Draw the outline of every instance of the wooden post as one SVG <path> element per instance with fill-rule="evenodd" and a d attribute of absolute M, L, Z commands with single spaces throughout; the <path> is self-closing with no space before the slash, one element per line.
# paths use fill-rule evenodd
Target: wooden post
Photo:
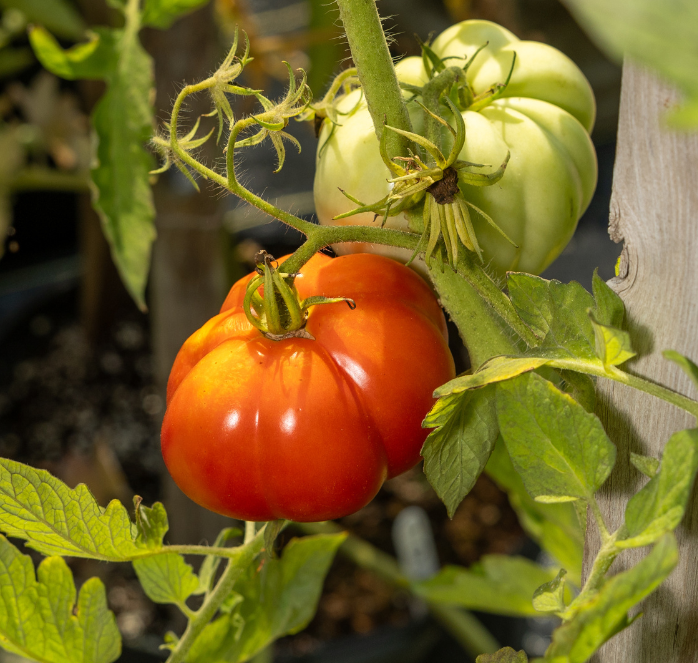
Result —
<path fill-rule="evenodd" d="M 226 276 L 223 259 L 220 197 L 212 196 L 206 184 L 202 184 L 202 196 L 181 177 L 181 188 L 169 174 L 160 179 L 154 190 L 157 213 L 156 224 L 158 235 L 154 248 L 149 303 L 152 314 L 151 326 L 157 380 L 163 392 L 175 357 L 186 338 L 218 312 L 225 295 Z M 175 94 L 183 82 L 192 83 L 204 78 L 215 69 L 216 63 L 224 54 L 217 41 L 211 6 L 210 5 L 177 22 L 166 31 L 155 30 L 144 32 L 144 43 L 155 59 L 157 93 L 156 106 L 160 111 L 160 118 L 168 117 Z M 163 471 L 164 499 L 170 519 L 169 543 L 212 543 L 220 529 L 231 524 L 230 520 L 200 507 L 187 498 L 176 486 L 167 473 Z M 187 105 L 186 121 L 210 111 L 211 104 L 205 95 L 200 95 Z M 203 149 L 213 149 L 208 143 Z"/>
<path fill-rule="evenodd" d="M 665 124 L 666 112 L 680 100 L 677 92 L 643 68 L 626 62 L 623 71 L 618 139 L 609 232 L 614 242 L 624 241 L 619 276 L 609 282 L 626 304 L 634 347 L 643 356 L 627 365 L 627 369 L 696 399 L 698 391 L 679 368 L 662 357 L 661 350 L 673 349 L 698 362 L 698 133 L 687 134 L 669 130 Z M 681 552 L 679 565 L 667 581 L 641 605 L 645 614 L 628 629 L 612 639 L 594 658 L 595 663 L 694 663 L 698 659 L 698 511 L 695 489 L 683 523 L 676 532 Z M 612 530 L 622 524 L 627 499 L 646 481 L 629 463 L 629 452 L 659 457 L 671 433 L 697 425 L 694 417 L 660 400 L 609 381 L 600 381 L 599 415 L 619 451 L 616 469 L 600 493 L 601 508 Z M 649 549 L 625 551 L 611 569 L 617 572 L 637 563 Z M 589 528 L 584 568 L 587 573 L 598 547 L 597 532 Z"/>

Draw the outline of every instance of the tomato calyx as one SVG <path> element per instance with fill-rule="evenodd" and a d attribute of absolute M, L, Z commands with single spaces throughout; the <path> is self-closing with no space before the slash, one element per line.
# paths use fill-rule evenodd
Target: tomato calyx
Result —
<path fill-rule="evenodd" d="M 461 245 L 477 254 L 482 262 L 482 254 L 470 216 L 470 208 L 504 236 L 512 245 L 516 246 L 490 216 L 465 198 L 461 186 L 490 186 L 498 182 L 504 175 L 510 156 L 509 151 L 500 167 L 489 173 L 476 172 L 490 166 L 458 159 L 465 142 L 465 122 L 454 101 L 446 94 L 439 100 L 449 108 L 455 124 L 455 129 L 444 119 L 417 101 L 427 117 L 449 132 L 454 140 L 447 157 L 434 142 L 420 135 L 385 125 L 385 129 L 404 135 L 422 148 L 428 163 L 418 153 L 411 153 L 409 157 L 396 157 L 391 160 L 387 155 L 385 138 L 387 131 L 383 132 L 379 150 L 385 164 L 395 176 L 387 181 L 393 186 L 391 193 L 376 203 L 367 206 L 343 191 L 345 196 L 360 206 L 333 218 L 337 220 L 372 210 L 377 215 L 383 213 L 383 226 L 388 216 L 412 207 L 424 197 L 420 242 L 407 264 L 409 265 L 420 252 L 425 251 L 425 260 L 429 266 L 436 247 L 445 248 L 447 263 L 455 269 Z M 450 87 L 450 82 L 464 78 L 459 68 L 452 67 L 444 70 L 427 85 Z"/>
<path fill-rule="evenodd" d="M 243 309 L 249 322 L 270 340 L 278 341 L 290 338 L 305 338 L 313 341 L 315 339 L 305 328 L 310 307 L 323 304 L 346 302 L 352 310 L 357 306 L 352 299 L 341 297 L 331 298 L 316 295 L 302 300 L 293 282 L 300 274 L 279 272 L 275 264 L 275 258 L 265 251 L 261 251 L 255 256 L 256 274 L 249 282 L 243 303 Z"/>

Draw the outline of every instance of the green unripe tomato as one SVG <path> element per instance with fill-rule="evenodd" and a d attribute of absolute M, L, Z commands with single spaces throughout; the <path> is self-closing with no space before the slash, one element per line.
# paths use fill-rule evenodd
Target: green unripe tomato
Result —
<path fill-rule="evenodd" d="M 570 240 L 579 219 L 588 206 L 596 186 L 597 168 L 595 151 L 589 135 L 595 116 L 595 102 L 589 83 L 574 63 L 564 54 L 545 44 L 520 40 L 507 30 L 488 21 L 464 21 L 444 31 L 431 46 L 439 58 L 470 57 L 484 44 L 489 43 L 471 62 L 466 78 L 475 96 L 506 80 L 515 52 L 517 57 L 511 80 L 501 97 L 478 111 L 465 110 L 462 114 L 466 128 L 466 140 L 459 159 L 491 166 L 493 172 L 510 152 L 510 160 L 503 179 L 489 188 L 460 185 L 466 199 L 488 214 L 519 247 L 514 247 L 474 212 L 471 218 L 487 263 L 500 273 L 513 269 L 538 274 L 556 258 Z M 319 223 L 378 225 L 373 214 L 364 213 L 336 222 L 333 217 L 357 207 L 340 192 L 340 188 L 365 203 L 374 203 L 388 194 L 390 173 L 381 160 L 372 120 L 359 89 L 338 101 L 338 110 L 351 115 L 341 116 L 341 126 L 333 127 L 326 121 L 320 134 L 314 192 Z M 420 58 L 406 58 L 395 66 L 398 79 L 420 87 L 429 80 Z M 336 247 L 340 253 L 370 251 L 407 261 L 409 251 L 375 245 L 345 244 Z M 415 102 L 407 105 L 415 132 L 423 133 L 423 112 Z M 408 231 L 408 218 L 403 214 L 388 219 L 386 227 Z M 466 60 L 447 59 L 448 67 Z"/>

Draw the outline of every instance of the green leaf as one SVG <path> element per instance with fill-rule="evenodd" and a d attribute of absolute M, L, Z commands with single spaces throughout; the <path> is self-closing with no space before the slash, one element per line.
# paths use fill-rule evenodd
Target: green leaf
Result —
<path fill-rule="evenodd" d="M 534 593 L 532 601 L 533 606 L 536 611 L 545 612 L 558 613 L 563 612 L 566 606 L 565 599 L 565 583 L 566 569 L 561 569 L 556 577 L 551 581 L 540 586 Z"/>
<path fill-rule="evenodd" d="M 4 537 L 0 537 L 0 646 L 10 652 L 45 663 L 110 663 L 118 658 L 121 652 L 121 639 L 112 613 L 108 610 L 104 586 L 98 578 L 91 578 L 84 583 L 76 600 L 76 588 L 70 571 L 62 557 L 46 558 L 38 567 L 38 581 L 30 557 L 23 555 Z"/>
<path fill-rule="evenodd" d="M 14 8 L 22 12 L 29 23 L 40 25 L 62 38 L 67 39 L 78 40 L 82 38 L 86 29 L 85 22 L 69 0 L 0 0 L 0 6 L 5 9 Z"/>
<path fill-rule="evenodd" d="M 539 616 L 532 604 L 532 598 L 537 588 L 554 578 L 556 571 L 541 566 L 523 557 L 500 555 L 487 555 L 469 569 L 456 566 L 446 566 L 433 578 L 413 585 L 416 593 L 429 601 L 455 605 L 469 609 L 514 616 Z"/>
<path fill-rule="evenodd" d="M 510 503 L 516 512 L 521 525 L 530 537 L 535 541 L 567 570 L 570 581 L 577 586 L 581 586 L 581 578 L 584 537 L 584 530 L 574 508 L 575 503 L 564 503 L 544 504 L 534 501 L 525 488 L 521 478 L 514 468 L 503 442 L 500 437 L 490 458 L 486 470 L 490 477 L 507 493 Z"/>
<path fill-rule="evenodd" d="M 665 358 L 678 364 L 682 369 L 691 379 L 696 387 L 698 389 L 698 365 L 686 357 L 673 350 L 666 350 L 662 353 Z"/>
<path fill-rule="evenodd" d="M 529 373 L 497 386 L 497 413 L 501 433 L 514 465 L 529 492 L 537 501 L 552 502 L 591 498 L 609 475 L 615 461 L 616 449 L 606 435 L 598 418 L 585 410 L 576 401 L 536 374 Z"/>
<path fill-rule="evenodd" d="M 611 289 L 605 281 L 598 276 L 598 267 L 594 272 L 592 279 L 592 288 L 594 297 L 596 304 L 596 318 L 600 324 L 617 328 L 617 329 L 623 329 L 625 318 L 625 307 L 622 300 L 615 291 Z"/>
<path fill-rule="evenodd" d="M 536 369 L 547 363 L 548 359 L 539 357 L 513 357 L 499 356 L 491 359 L 486 362 L 474 373 L 457 377 L 436 389 L 434 393 L 435 398 L 460 393 L 464 391 L 481 387 L 493 383 L 507 380 L 526 372 Z"/>
<path fill-rule="evenodd" d="M 649 478 L 653 478 L 657 473 L 660 463 L 658 459 L 651 457 L 645 456 L 631 452 L 630 455 L 630 462 L 636 469 Z"/>
<path fill-rule="evenodd" d="M 95 107 L 91 121 L 97 135 L 96 166 L 92 169 L 93 205 L 98 213 L 116 266 L 127 289 L 139 307 L 145 311 L 144 293 L 149 269 L 152 244 L 155 238 L 154 209 L 149 179 L 153 164 L 152 156 L 145 148 L 153 133 L 153 112 L 150 99 L 153 86 L 152 60 L 140 44 L 137 33 L 137 17 L 127 12 L 125 29 L 96 28 L 93 40 L 64 51 L 49 33 L 39 27 L 31 31 L 30 39 L 38 58 L 49 71 L 68 79 L 85 78 L 99 78 L 107 81 L 107 90 Z"/>
<path fill-rule="evenodd" d="M 143 5 L 142 24 L 162 29 L 166 29 L 170 27 L 174 21 L 186 14 L 199 8 L 207 4 L 208 0 L 145 0 Z"/>
<path fill-rule="evenodd" d="M 539 277 L 521 273 L 508 273 L 507 278 L 507 285 L 512 303 L 521 317 L 544 340 L 529 354 L 541 357 L 547 357 L 596 359 L 594 333 L 586 311 L 595 308 L 594 298 L 578 283 L 563 284 L 555 280 L 548 281 Z"/>
<path fill-rule="evenodd" d="M 577 606 L 575 615 L 554 632 L 552 642 L 546 654 L 545 661 L 554 661 L 557 656 L 566 663 L 584 663 L 606 641 L 629 623 L 628 610 L 641 601 L 658 587 L 671 572 L 678 562 L 678 552 L 675 539 L 672 534 L 667 534 L 655 546 L 649 555 L 632 568 L 611 578 L 587 601 Z"/>
<path fill-rule="evenodd" d="M 136 521 L 136 525 L 138 533 L 138 542 L 145 544 L 148 548 L 153 549 L 161 548 L 163 545 L 163 539 L 169 528 L 168 518 L 163 504 L 159 502 L 154 503 L 151 509 L 142 505 L 142 498 L 139 496 L 134 496 L 134 502 Z"/>
<path fill-rule="evenodd" d="M 293 540 L 286 546 L 280 559 L 267 559 L 259 570 L 256 565 L 251 565 L 244 576 L 236 583 L 232 609 L 207 626 L 194 644 L 187 659 L 187 663 L 234 663 L 248 660 L 274 640 L 284 635 L 296 633 L 304 628 L 314 615 L 326 574 L 338 548 L 346 538 L 345 533 L 340 534 L 312 536 Z"/>
<path fill-rule="evenodd" d="M 424 459 L 424 471 L 429 482 L 446 506 L 451 518 L 463 499 L 470 491 L 486 465 L 498 436 L 498 431 L 493 388 L 489 387 L 475 392 L 452 396 L 439 400 L 425 421 L 425 425 L 440 425 L 427 437 L 421 452 Z"/>
<path fill-rule="evenodd" d="M 630 359 L 636 355 L 632 348 L 629 334 L 625 331 L 609 326 L 604 325 L 599 323 L 591 310 L 589 316 L 592 323 L 595 335 L 595 344 L 596 354 L 605 366 L 612 366 L 619 365 Z"/>
<path fill-rule="evenodd" d="M 115 67 L 114 31 L 104 28 L 97 28 L 91 33 L 89 41 L 77 45 L 64 51 L 50 32 L 41 27 L 34 27 L 29 30 L 29 39 L 34 52 L 41 63 L 48 71 L 58 76 L 69 80 L 84 79 L 106 79 Z"/>
<path fill-rule="evenodd" d="M 698 78 L 695 73 L 698 69 L 698 53 L 694 45 L 698 42 L 698 4 L 685 0 L 616 0 L 610 4 L 602 0 L 564 0 L 576 18 L 604 51 L 620 61 L 624 55 L 637 62 L 654 69 L 665 78 L 679 86 L 685 94 L 685 105 L 674 112 L 668 119 L 676 126 L 686 128 L 698 126 Z"/>
<path fill-rule="evenodd" d="M 59 555 L 92 558 L 107 561 L 127 561 L 144 550 L 145 546 L 135 540 L 135 528 L 122 504 L 115 500 L 104 509 L 99 506 L 85 485 L 81 483 L 73 490 L 44 470 L 38 470 L 14 461 L 0 458 L 0 528 L 6 535 L 26 540 L 28 546 L 46 555 Z"/>
<path fill-rule="evenodd" d="M 98 165 L 91 171 L 94 187 L 93 204 L 101 219 L 103 229 L 110 245 L 113 259 L 128 291 L 141 309 L 145 310 L 145 287 L 149 270 L 152 243 L 155 238 L 154 209 L 148 175 L 153 165 L 151 154 L 143 147 L 151 138 L 153 127 L 153 117 L 150 98 L 153 83 L 152 60 L 139 43 L 136 35 L 127 30 L 115 31 L 115 47 L 118 63 L 108 80 L 108 88 L 93 112 L 92 121 L 99 138 L 96 157 Z"/>
<path fill-rule="evenodd" d="M 132 565 L 147 596 L 156 603 L 167 603 L 180 604 L 185 602 L 187 598 L 197 591 L 199 587 L 199 580 L 193 572 L 192 567 L 184 561 L 183 556 L 177 553 L 164 553 L 162 554 L 135 560 Z"/>
<path fill-rule="evenodd" d="M 666 444 L 659 470 L 653 478 L 637 493 L 628 502 L 625 515 L 625 527 L 617 545 L 621 547 L 635 547 L 644 546 L 654 542 L 666 533 L 675 529 L 682 520 L 698 466 L 698 428 L 675 433 Z"/>
<path fill-rule="evenodd" d="M 477 657 L 476 663 L 528 663 L 528 659 L 524 650 L 517 652 L 510 647 L 506 647 L 493 654 L 482 654 Z"/>
<path fill-rule="evenodd" d="M 596 391 L 594 381 L 590 376 L 570 370 L 558 369 L 558 372 L 563 381 L 562 390 L 569 394 L 578 402 L 582 405 L 587 412 L 594 413 L 596 405 Z"/>

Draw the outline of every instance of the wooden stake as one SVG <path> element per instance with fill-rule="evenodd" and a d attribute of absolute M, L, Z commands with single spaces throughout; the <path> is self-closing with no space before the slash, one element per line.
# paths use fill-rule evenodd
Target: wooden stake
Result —
<path fill-rule="evenodd" d="M 623 71 L 618 139 L 609 231 L 613 241 L 624 243 L 619 276 L 609 282 L 626 304 L 635 349 L 643 356 L 627 365 L 629 371 L 670 387 L 690 397 L 698 398 L 698 391 L 680 369 L 663 358 L 660 351 L 672 348 L 698 362 L 698 133 L 678 133 L 665 127 L 666 112 L 680 100 L 676 91 L 639 66 L 626 62 Z M 680 563 L 668 580 L 640 606 L 645 614 L 628 629 L 615 637 L 592 660 L 596 663 L 692 663 L 698 661 L 698 513 L 695 489 L 684 522 L 677 531 L 680 548 Z M 669 404 L 615 383 L 601 381 L 598 412 L 611 438 L 619 448 L 617 467 L 601 492 L 600 504 L 610 529 L 622 525 L 626 501 L 646 480 L 629 463 L 629 452 L 659 457 L 671 433 L 697 425 L 694 418 Z M 615 563 L 611 572 L 634 566 L 648 549 L 626 551 Z M 584 570 L 587 574 L 599 545 L 597 533 L 589 528 Z"/>

